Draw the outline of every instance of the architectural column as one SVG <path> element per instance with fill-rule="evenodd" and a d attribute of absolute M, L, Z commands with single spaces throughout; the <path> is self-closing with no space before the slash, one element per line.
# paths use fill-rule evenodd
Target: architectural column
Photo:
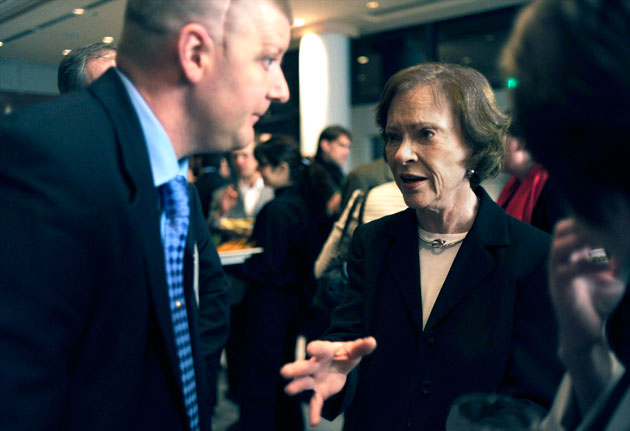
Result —
<path fill-rule="evenodd" d="M 317 140 L 321 131 L 327 126 L 337 124 L 351 129 L 350 37 L 347 30 L 342 34 L 335 32 L 328 32 L 326 28 L 319 31 L 313 32 L 305 31 L 301 38 L 299 52 L 299 80 L 300 102 L 301 149 L 304 155 L 313 156 L 317 149 Z"/>

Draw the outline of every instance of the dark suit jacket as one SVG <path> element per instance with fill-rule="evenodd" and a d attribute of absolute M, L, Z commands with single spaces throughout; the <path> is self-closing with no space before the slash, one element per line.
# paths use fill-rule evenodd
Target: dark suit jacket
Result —
<path fill-rule="evenodd" d="M 443 429 L 450 405 L 458 395 L 474 392 L 500 392 L 525 397 L 548 407 L 563 371 L 556 359 L 556 327 L 547 290 L 546 265 L 550 236 L 507 215 L 480 187 L 476 191 L 481 200 L 479 211 L 471 230 L 462 244 L 427 322 L 426 329 L 422 329 L 419 258 L 416 214 L 412 208 L 361 226 L 354 234 L 349 261 L 350 284 L 345 300 L 335 312 L 327 338 L 341 340 L 355 339 L 359 336 L 373 335 L 379 345 L 373 354 L 362 359 L 357 375 L 351 375 L 344 396 L 331 400 L 328 407 L 337 411 L 353 400 L 346 413 L 345 429 L 367 431 Z"/>
<path fill-rule="evenodd" d="M 158 210 L 159 196 L 154 186 L 146 146 L 135 112 L 115 71 L 111 70 L 87 90 L 32 108 L 28 108 L 0 120 L 0 342 L 0 430 L 188 430 L 170 315 Z M 201 355 L 199 322 L 193 290 L 193 243 L 199 248 L 201 315 L 209 316 L 200 332 L 210 338 L 204 348 L 208 364 L 217 359 L 227 334 L 227 286 L 218 258 L 208 235 L 195 193 L 191 202 L 191 221 L 185 255 L 185 288 L 197 380 L 201 429 L 210 430 L 212 397 Z"/>
<path fill-rule="evenodd" d="M 194 183 L 200 197 L 202 208 L 202 212 L 206 218 L 208 217 L 214 193 L 219 189 L 230 183 L 230 180 L 224 177 L 216 171 L 214 172 L 209 172 L 203 173 L 197 177 L 197 179 Z"/>

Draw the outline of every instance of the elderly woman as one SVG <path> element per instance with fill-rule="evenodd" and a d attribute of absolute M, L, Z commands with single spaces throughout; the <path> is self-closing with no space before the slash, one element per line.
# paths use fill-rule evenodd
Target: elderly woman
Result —
<path fill-rule="evenodd" d="M 473 392 L 498 392 L 526 398 L 548 408 L 562 372 L 556 358 L 555 325 L 546 287 L 546 266 L 550 237 L 545 233 L 507 215 L 478 184 L 500 171 L 508 119 L 498 110 L 488 81 L 474 69 L 446 64 L 421 64 L 398 72 L 387 82 L 375 115 L 386 140 L 386 158 L 409 209 L 364 225 L 354 232 L 349 261 L 350 283 L 343 302 L 335 311 L 324 341 L 315 341 L 308 346 L 309 360 L 286 365 L 282 370 L 283 376 L 295 378 L 285 389 L 290 393 L 312 388 L 311 423 L 318 422 L 323 400 L 336 394 L 326 405 L 333 415 L 346 408 L 345 430 L 420 430 L 443 429 L 450 404 L 461 394 Z"/>

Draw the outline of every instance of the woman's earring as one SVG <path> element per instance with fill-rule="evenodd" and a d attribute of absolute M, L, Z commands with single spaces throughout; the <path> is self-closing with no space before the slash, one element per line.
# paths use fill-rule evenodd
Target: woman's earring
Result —
<path fill-rule="evenodd" d="M 470 168 L 466 171 L 466 175 L 468 179 L 471 179 L 475 174 L 476 173 L 474 169 Z"/>

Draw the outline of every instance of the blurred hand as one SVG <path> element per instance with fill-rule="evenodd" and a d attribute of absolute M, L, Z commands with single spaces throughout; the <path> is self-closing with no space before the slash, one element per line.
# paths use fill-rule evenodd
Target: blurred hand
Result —
<path fill-rule="evenodd" d="M 604 334 L 604 322 L 618 305 L 624 293 L 624 284 L 615 277 L 616 263 L 612 258 L 607 262 L 594 262 L 590 256 L 589 240 L 574 218 L 559 221 L 555 229 L 550 261 L 550 284 L 551 294 L 560 328 L 561 347 L 568 352 L 582 351 L 601 341 Z"/>
<path fill-rule="evenodd" d="M 314 426 L 319 424 L 321 420 L 321 412 L 324 400 L 339 392 L 344 387 L 348 373 L 357 366 L 363 357 L 372 353 L 376 347 L 376 341 L 373 336 L 346 342 L 314 341 L 307 346 L 307 352 L 311 359 L 298 361 L 285 365 L 281 370 L 282 376 L 288 379 L 294 379 L 285 387 L 285 392 L 290 395 L 294 395 L 305 390 L 313 390 L 314 394 L 310 402 L 310 424 Z"/>
<path fill-rule="evenodd" d="M 612 258 L 603 262 L 595 262 L 590 255 L 591 247 L 596 246 L 583 227 L 575 219 L 567 219 L 559 222 L 554 231 L 550 260 L 550 291 L 557 319 L 559 331 L 559 355 L 570 373 L 578 403 L 583 414 L 589 410 L 611 377 L 612 367 L 611 356 L 604 329 L 605 322 L 618 305 L 624 294 L 625 286 L 616 276 L 618 270 L 616 261 Z"/>
<path fill-rule="evenodd" d="M 235 205 L 237 201 L 238 197 L 238 192 L 233 185 L 228 185 L 225 190 L 221 196 L 220 200 L 219 217 L 225 216 Z"/>

